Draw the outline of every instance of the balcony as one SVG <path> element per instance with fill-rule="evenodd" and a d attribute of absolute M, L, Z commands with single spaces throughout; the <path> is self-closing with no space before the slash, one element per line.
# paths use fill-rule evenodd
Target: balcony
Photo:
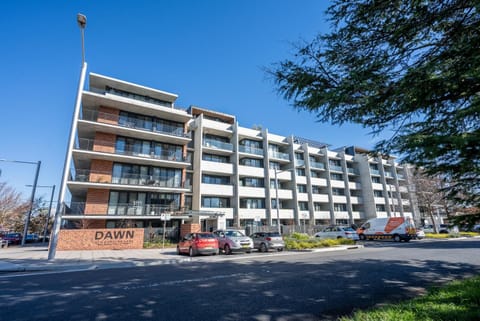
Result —
<path fill-rule="evenodd" d="M 343 170 L 341 166 L 331 165 L 329 165 L 330 171 L 344 172 L 343 171 Z"/>
<path fill-rule="evenodd" d="M 126 203 L 124 204 L 120 204 L 110 205 L 106 206 L 106 213 L 89 213 L 93 216 L 96 215 L 119 216 L 159 216 L 165 213 L 182 212 L 186 209 L 178 206 L 167 205 L 149 204 L 138 205 Z M 68 216 L 71 215 L 90 215 L 84 212 L 88 204 L 84 202 L 72 202 L 66 209 L 64 215 Z"/>
<path fill-rule="evenodd" d="M 191 136 L 184 132 L 184 128 L 155 122 L 141 119 L 134 119 L 130 118 L 126 119 L 121 117 L 117 114 L 112 114 L 103 112 L 99 112 L 95 110 L 83 110 L 83 115 L 82 119 L 84 120 L 108 124 L 114 124 L 126 128 L 132 128 L 141 130 L 151 132 L 169 135 L 179 137 L 189 138 Z"/>
<path fill-rule="evenodd" d="M 229 143 L 219 141 L 211 140 L 204 140 L 203 145 L 204 147 L 211 148 L 216 148 L 229 151 L 233 151 L 233 145 Z"/>
<path fill-rule="evenodd" d="M 275 151 L 269 151 L 269 157 L 272 158 L 285 160 L 289 160 L 290 159 L 289 154 Z"/>
<path fill-rule="evenodd" d="M 120 155 L 143 157 L 152 159 L 172 161 L 186 162 L 186 158 L 178 152 L 166 151 L 159 151 L 154 148 L 143 148 L 140 145 L 124 144 L 122 150 L 116 150 L 115 142 L 109 141 L 104 141 L 92 139 L 80 138 L 79 141 L 79 145 L 78 149 L 83 150 L 106 153 Z"/>
<path fill-rule="evenodd" d="M 239 145 L 239 152 L 251 154 L 263 156 L 264 155 L 263 150 L 263 149 L 252 147 L 247 146 Z"/>
<path fill-rule="evenodd" d="M 347 173 L 350 174 L 355 175 L 359 175 L 359 172 L 353 168 L 347 167 Z"/>
<path fill-rule="evenodd" d="M 312 168 L 321 169 L 325 169 L 325 164 L 319 162 L 311 161 L 310 162 L 310 167 Z"/>
<path fill-rule="evenodd" d="M 140 186 L 165 187 L 170 188 L 189 188 L 184 186 L 174 177 L 167 177 L 136 174 L 124 174 L 120 177 L 112 177 L 112 172 L 100 171 L 95 171 L 84 169 L 77 169 L 75 175 L 72 175 L 72 181 L 79 182 L 104 183 L 105 184 L 133 185 Z"/>
<path fill-rule="evenodd" d="M 370 169 L 370 171 L 371 175 L 375 175 L 380 176 L 380 171 L 375 169 Z"/>

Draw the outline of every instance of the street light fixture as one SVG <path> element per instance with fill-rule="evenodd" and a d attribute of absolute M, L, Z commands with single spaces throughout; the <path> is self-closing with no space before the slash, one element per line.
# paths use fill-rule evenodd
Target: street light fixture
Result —
<path fill-rule="evenodd" d="M 58 199 L 53 228 L 52 238 L 50 242 L 48 257 L 48 260 L 52 260 L 55 258 L 57 242 L 64 209 L 64 203 L 67 180 L 68 180 L 72 158 L 72 153 L 75 143 L 75 138 L 79 116 L 83 90 L 85 83 L 87 64 L 85 60 L 84 39 L 84 28 L 85 30 L 87 18 L 81 14 L 77 14 L 77 22 L 81 30 L 82 48 L 82 65 L 79 83 L 78 86 L 76 100 L 72 120 L 69 140 L 65 157 L 64 168 Z"/>
<path fill-rule="evenodd" d="M 26 215 L 24 227 L 24 231 L 22 237 L 21 246 L 24 246 L 26 241 L 26 236 L 28 232 L 28 230 L 31 214 L 33 210 L 34 201 L 37 184 L 40 169 L 41 163 L 41 161 L 36 162 L 24 161 L 12 160 L 0 159 L 0 161 L 7 162 L 17 163 L 30 164 L 37 165 L 36 170 L 32 191 L 30 202 L 30 208 L 28 214 Z"/>

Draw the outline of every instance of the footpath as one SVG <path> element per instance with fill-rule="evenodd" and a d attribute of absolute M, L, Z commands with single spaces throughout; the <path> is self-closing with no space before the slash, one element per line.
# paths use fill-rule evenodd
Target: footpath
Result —
<path fill-rule="evenodd" d="M 10 272 L 56 271 L 74 271 L 115 268 L 135 267 L 150 266 L 168 264 L 175 264 L 192 260 L 189 256 L 177 256 L 175 248 L 155 249 L 119 250 L 83 251 L 57 251 L 54 260 L 48 260 L 48 248 L 46 244 L 39 243 L 25 246 L 12 246 L 0 249 L 0 276 L 5 273 Z M 343 246 L 314 250 L 314 252 L 335 251 L 354 249 L 364 247 L 360 245 L 358 246 Z M 251 257 L 254 253 L 247 255 Z M 221 256 L 225 258 L 228 256 Z"/>

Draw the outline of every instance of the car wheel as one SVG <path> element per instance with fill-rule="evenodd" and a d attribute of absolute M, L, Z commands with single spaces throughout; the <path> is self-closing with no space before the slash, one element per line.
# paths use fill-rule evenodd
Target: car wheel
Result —
<path fill-rule="evenodd" d="M 260 251 L 263 252 L 268 252 L 268 249 L 265 243 L 262 243 L 260 247 Z"/>
<path fill-rule="evenodd" d="M 278 248 L 277 251 L 279 252 L 283 251 L 283 248 Z"/>
<path fill-rule="evenodd" d="M 189 249 L 189 256 L 191 257 L 195 256 L 195 253 L 193 248 L 191 246 Z"/>
<path fill-rule="evenodd" d="M 366 238 L 364 234 L 360 234 L 359 237 L 360 240 L 366 240 Z"/>
<path fill-rule="evenodd" d="M 179 246 L 177 246 L 176 251 L 177 254 L 179 255 L 183 254 L 180 252 Z"/>
<path fill-rule="evenodd" d="M 342 236 L 337 236 L 337 239 L 342 239 Z"/>
<path fill-rule="evenodd" d="M 224 253 L 227 255 L 231 254 L 231 250 L 229 245 L 227 244 L 225 244 L 224 249 Z"/>
<path fill-rule="evenodd" d="M 393 241 L 396 242 L 400 242 L 401 240 L 400 236 L 397 234 L 396 233 L 393 237 Z"/>
<path fill-rule="evenodd" d="M 250 254 L 251 252 L 251 250 L 246 251 L 247 254 Z"/>

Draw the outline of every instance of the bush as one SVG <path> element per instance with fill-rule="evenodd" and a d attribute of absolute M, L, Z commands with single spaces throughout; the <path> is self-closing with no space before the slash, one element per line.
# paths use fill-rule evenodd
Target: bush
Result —
<path fill-rule="evenodd" d="M 158 248 L 163 248 L 163 241 L 161 238 L 160 240 L 156 239 L 152 241 L 147 241 L 143 243 L 143 248 L 147 249 Z M 164 242 L 165 247 L 174 247 L 177 245 L 175 244 L 170 242 L 170 240 L 166 239 L 165 240 L 165 244 Z"/>
<path fill-rule="evenodd" d="M 356 243 L 352 240 L 343 238 L 339 239 L 322 239 L 322 240 L 315 238 L 309 237 L 308 235 L 299 233 L 294 233 L 289 237 L 285 238 L 285 248 L 291 250 L 301 250 L 319 248 L 329 247 L 341 245 L 351 245 Z"/>

